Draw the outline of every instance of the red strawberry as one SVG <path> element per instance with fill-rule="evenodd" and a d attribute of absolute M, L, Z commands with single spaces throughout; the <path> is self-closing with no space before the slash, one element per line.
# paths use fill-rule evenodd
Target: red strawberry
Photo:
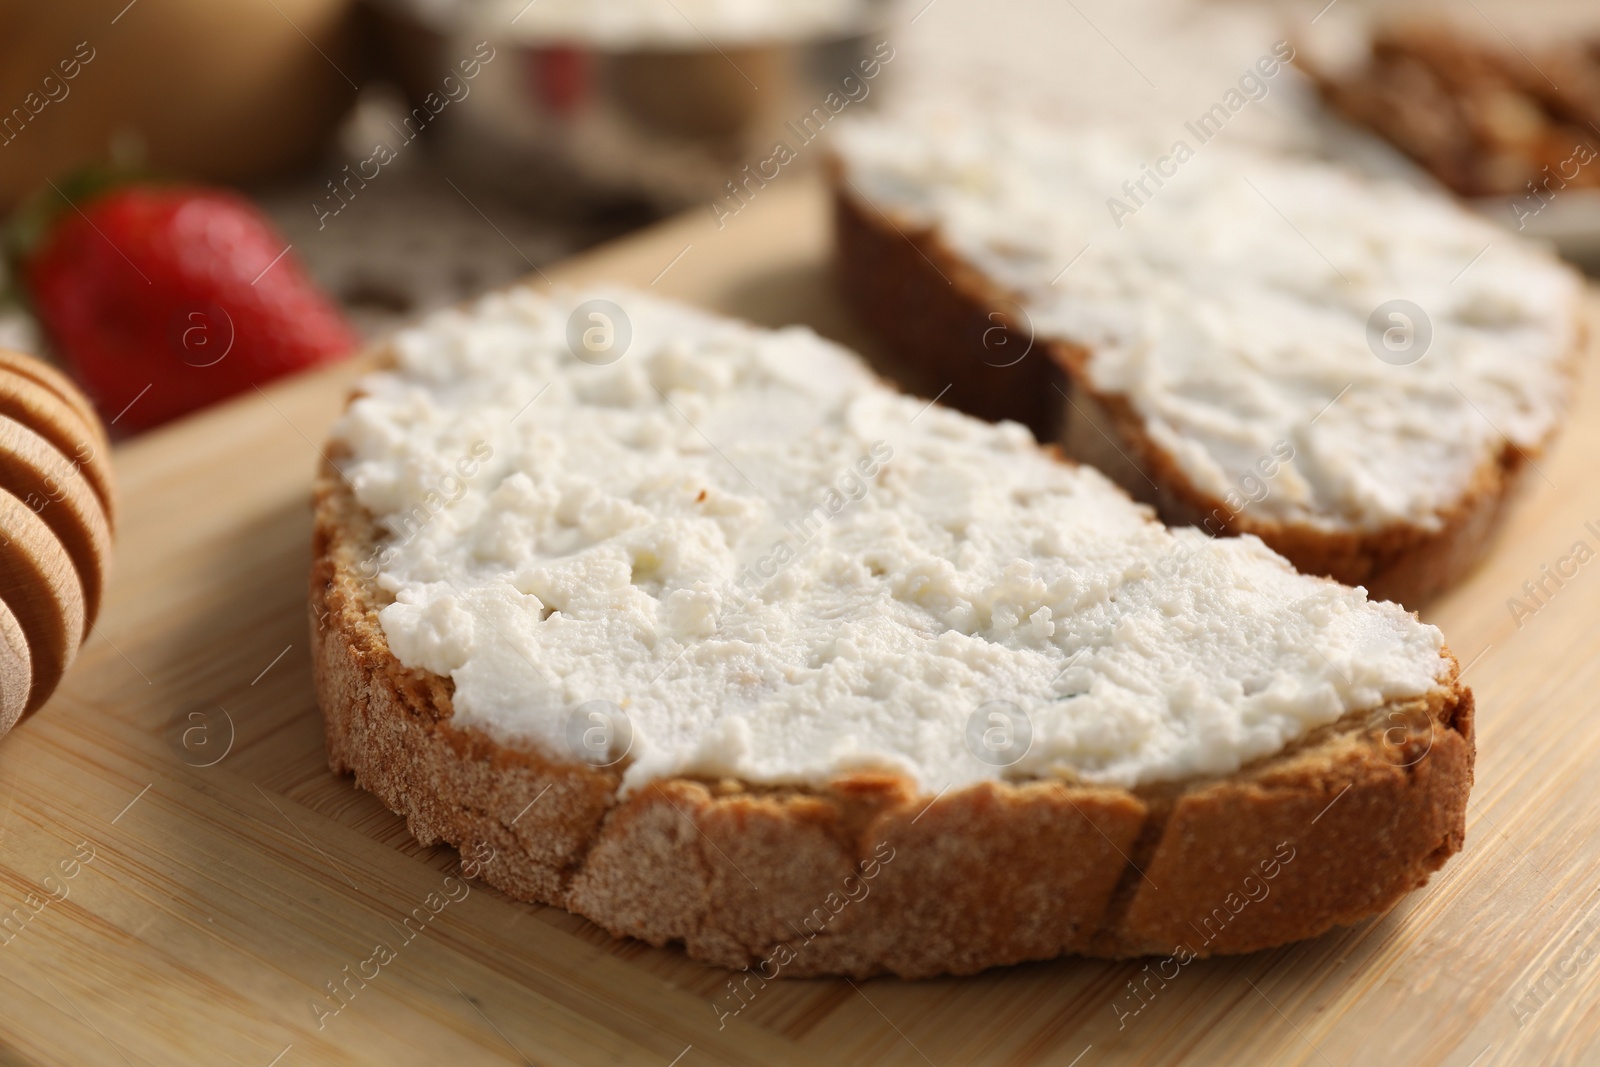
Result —
<path fill-rule="evenodd" d="M 564 46 L 554 46 L 537 50 L 529 56 L 533 83 L 538 97 L 554 115 L 566 117 L 578 109 L 587 94 L 588 71 L 585 53 L 575 48 Z"/>
<path fill-rule="evenodd" d="M 57 213 L 51 227 L 22 262 L 22 274 L 35 311 L 57 349 L 108 419 L 131 431 L 148 428 L 287 373 L 336 360 L 357 346 L 357 335 L 329 299 L 311 281 L 283 239 L 254 207 L 236 194 L 214 189 L 168 185 L 121 187 Z"/>

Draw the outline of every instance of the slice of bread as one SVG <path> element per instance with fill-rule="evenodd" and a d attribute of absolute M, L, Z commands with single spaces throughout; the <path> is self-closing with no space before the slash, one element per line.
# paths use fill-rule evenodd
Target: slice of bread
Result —
<path fill-rule="evenodd" d="M 1374 597 L 1418 606 L 1459 579 L 1482 554 L 1507 507 L 1556 432 L 1586 335 L 1582 282 L 1568 267 L 1437 196 L 1362 178 L 1323 164 L 1275 159 L 1202 142 L 1190 130 L 1173 146 L 1148 150 L 1117 135 L 948 114 L 859 121 L 842 131 L 833 165 L 840 291 L 899 358 L 903 384 L 985 418 L 1017 418 L 1158 509 L 1164 520 L 1220 533 L 1254 533 L 1304 571 L 1367 587 Z"/>
<path fill-rule="evenodd" d="M 803 331 L 763 332 L 627 293 L 540 296 L 517 290 L 432 319 L 395 340 L 391 369 L 365 380 L 336 431 L 316 486 L 310 608 L 316 684 L 332 763 L 401 814 L 418 840 L 454 844 L 484 879 L 518 899 L 556 903 L 609 929 L 736 969 L 743 991 L 779 976 L 961 973 L 1060 954 L 1205 956 L 1274 946 L 1381 913 L 1460 849 L 1473 762 L 1472 699 L 1437 631 L 1354 590 L 1298 574 L 1255 541 L 1167 531 L 1095 472 L 1051 457 L 1020 433 L 892 394 L 845 353 Z M 739 554 L 802 522 L 812 491 L 850 489 L 785 567 L 741 588 Z M 583 712 L 602 699 L 625 721 L 631 744 L 590 746 Z M 593 358 L 582 342 L 596 307 L 631 345 L 614 360 Z M 863 453 L 881 458 L 852 482 L 835 474 L 834 459 Z M 1029 736 L 990 747 L 989 731 L 1008 726 Z M 719 1016 L 738 1012 L 743 993 L 713 1005 Z"/>
<path fill-rule="evenodd" d="M 1479 19 L 1443 17 L 1439 11 L 1430 16 L 1400 15 L 1366 20 L 1333 38 L 1338 43 L 1327 55 L 1303 54 L 1297 59 L 1332 111 L 1388 140 L 1462 197 L 1496 198 L 1493 209 L 1521 229 L 1563 190 L 1600 187 L 1600 174 L 1591 164 L 1600 153 L 1600 138 L 1592 125 L 1600 121 L 1600 39 L 1596 39 L 1592 15 L 1579 27 L 1539 26 L 1546 41 L 1512 46 Z M 1491 112 L 1517 115 L 1515 123 L 1483 120 Z"/>

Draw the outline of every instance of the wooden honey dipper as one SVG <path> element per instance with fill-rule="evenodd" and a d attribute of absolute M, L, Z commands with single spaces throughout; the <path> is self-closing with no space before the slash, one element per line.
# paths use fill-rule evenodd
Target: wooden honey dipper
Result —
<path fill-rule="evenodd" d="M 114 510 L 114 490 L 107 435 L 86 398 L 65 376 L 33 357 L 0 349 L 0 735 L 49 698 L 88 634 L 100 606 L 110 568 Z"/>

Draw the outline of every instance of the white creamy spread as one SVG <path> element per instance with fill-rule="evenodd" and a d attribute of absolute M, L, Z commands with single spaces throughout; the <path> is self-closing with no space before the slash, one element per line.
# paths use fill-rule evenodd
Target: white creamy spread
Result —
<path fill-rule="evenodd" d="M 819 784 L 851 771 L 899 771 L 929 792 L 982 779 L 1051 776 L 1124 785 L 1230 771 L 1347 712 L 1427 692 L 1445 670 L 1440 633 L 1394 604 L 1369 602 L 1363 591 L 1300 575 L 1253 537 L 1218 539 L 1164 528 L 1097 472 L 1051 460 L 1018 424 L 992 425 L 887 389 L 850 353 L 801 328 L 766 331 L 628 291 L 541 294 L 519 289 L 431 318 L 395 338 L 398 368 L 369 376 L 333 434 L 348 452 L 341 469 L 388 537 L 368 569 L 394 598 L 378 616 L 399 661 L 453 679 L 456 722 L 572 759 L 572 713 L 598 700 L 622 709 L 632 727 L 624 789 L 672 775 L 730 776 L 754 783 Z M 626 310 L 632 339 L 613 362 L 579 361 L 569 346 L 569 319 L 580 303 L 604 298 Z M 981 759 L 970 743 L 996 726 L 1028 737 L 1002 761 Z"/>
<path fill-rule="evenodd" d="M 880 209 L 935 227 L 951 248 L 1018 299 L 1038 336 L 1072 339 L 1092 350 L 1087 372 L 1096 389 L 1126 394 L 1154 440 L 1173 456 L 1192 483 L 1219 499 L 1259 493 L 1255 471 L 1285 441 L 1295 457 L 1271 478 L 1249 514 L 1336 530 L 1406 523 L 1433 529 L 1504 440 L 1535 454 L 1558 422 L 1568 381 L 1562 366 L 1575 347 L 1581 282 L 1555 259 L 1432 193 L 1357 176 L 1330 165 L 1244 152 L 1178 124 L 1161 140 L 953 109 L 842 123 L 836 143 L 857 189 Z M 1394 317 L 1377 309 L 1399 299 L 1423 310 Z"/>
<path fill-rule="evenodd" d="M 758 45 L 840 35 L 860 30 L 872 6 L 869 0 L 532 0 L 401 0 L 431 22 L 454 25 L 470 31 L 535 44 L 585 45 L 618 50 L 677 48 L 709 49 L 715 46 Z"/>

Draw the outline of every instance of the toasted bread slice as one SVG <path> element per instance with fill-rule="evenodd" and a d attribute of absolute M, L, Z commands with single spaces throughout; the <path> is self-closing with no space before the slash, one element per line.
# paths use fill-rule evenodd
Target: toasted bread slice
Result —
<path fill-rule="evenodd" d="M 1060 231 L 1019 250 L 1008 245 L 1034 216 L 1007 217 L 1017 173 L 1069 166 L 1089 149 L 1066 148 L 1043 161 L 990 153 L 981 179 L 930 147 L 928 160 L 881 160 L 876 126 L 860 128 L 832 161 L 839 292 L 891 349 L 903 385 L 988 419 L 1015 418 L 1106 474 L 1173 525 L 1198 525 L 1214 535 L 1253 533 L 1304 571 L 1367 588 L 1374 597 L 1417 607 L 1454 583 L 1478 560 L 1554 434 L 1589 333 L 1581 283 L 1569 268 L 1434 196 L 1357 178 L 1330 167 L 1229 155 L 1218 146 L 1182 168 L 1135 212 L 1116 188 L 1084 178 L 1044 209 L 1025 196 L 1030 210 L 1059 220 Z M 1398 238 L 1363 260 L 1355 238 L 1338 266 L 1297 232 L 1307 229 L 1323 241 L 1346 224 L 1366 240 L 1361 219 L 1402 220 L 1408 212 L 1426 212 L 1408 243 Z M 1216 267 L 1182 250 L 1196 235 L 1162 228 L 1184 218 L 1205 234 L 1209 211 L 1244 251 L 1221 249 Z M 1258 245 L 1283 253 L 1239 285 L 1205 279 L 1236 270 Z M 1262 191 L 1276 168 L 1299 199 L 1292 220 Z M 1425 287 L 1433 321 L 1410 322 L 1417 305 L 1394 312 L 1386 298 Z M 1383 352 L 1390 326 L 1420 331 L 1417 351 Z M 1473 253 L 1506 257 L 1491 280 L 1474 277 Z M 1228 336 L 1254 307 L 1265 326 Z M 1421 455 L 1448 457 L 1449 470 L 1429 470 Z M 1108 265 L 1145 281 L 1105 280 Z M 905 173 L 921 163 L 931 174 L 920 186 Z M 1189 308 L 1173 303 L 1185 285 L 1194 287 Z M 1113 212 L 1084 192 L 1112 193 Z M 1125 234 L 1147 226 L 1141 247 Z M 1040 135 L 1070 142 L 1065 130 Z"/>
<path fill-rule="evenodd" d="M 454 844 L 482 877 L 515 898 L 564 906 L 621 936 L 682 944 L 694 958 L 751 971 L 742 981 L 821 974 L 931 976 L 1074 953 L 1102 957 L 1236 953 L 1282 944 L 1378 914 L 1421 883 L 1461 846 L 1473 762 L 1472 699 L 1447 648 L 1439 651 L 1431 685 L 1413 696 L 1345 710 L 1228 773 L 1154 776 L 1128 787 L 1095 780 L 1090 769 L 982 776 L 943 790 L 889 764 L 763 780 L 707 772 L 719 757 L 695 756 L 681 773 L 641 774 L 646 757 L 599 766 L 535 735 L 568 711 L 527 682 L 510 720 L 461 707 L 463 677 L 481 702 L 481 671 L 436 673 L 396 655 L 390 633 L 431 593 L 405 581 L 405 559 L 431 569 L 451 539 L 468 536 L 442 519 L 397 548 L 394 499 L 378 515 L 361 502 L 359 485 L 383 498 L 393 486 L 362 466 L 387 447 L 384 434 L 347 431 L 331 445 L 315 488 L 315 536 L 310 605 L 315 681 L 326 722 L 330 762 L 403 816 L 419 841 Z M 371 384 L 404 412 L 440 413 L 449 398 L 415 406 L 419 391 L 456 389 L 460 376 L 444 365 Z M 533 597 L 483 631 L 485 643 L 543 633 L 552 615 Z M 1364 612 L 1359 594 L 1295 574 L 1261 554 L 1256 580 L 1277 574 L 1305 595 L 1327 594 Z M 1091 471 L 1063 470 L 1104 506 L 1133 517 L 1132 507 Z M 944 438 L 981 425 L 938 409 L 916 417 Z M 576 461 L 541 468 L 534 451 L 496 449 L 534 473 L 564 474 Z M 752 713 L 731 682 L 710 721 Z M 645 691 L 632 691 L 643 736 L 666 727 L 647 720 Z M 490 375 L 501 373 L 493 351 L 461 349 Z M 615 404 L 618 393 L 591 376 L 587 394 Z M 531 332 L 505 351 L 514 360 L 541 344 Z M 629 637 L 591 654 L 626 658 Z M 1205 551 L 1233 552 L 1230 543 L 1191 538 Z M 501 581 L 481 568 L 450 581 Z M 562 412 L 544 407 L 540 416 L 559 429 Z M 1390 605 L 1374 607 L 1374 618 L 1401 619 Z M 997 656 L 1019 646 L 985 637 Z M 532 681 L 553 668 L 528 659 Z M 789 336 L 787 354 L 800 359 L 803 343 Z M 508 720 L 529 724 L 532 734 L 505 729 Z M 1017 463 L 1050 463 L 1023 450 Z M 472 607 L 467 589 L 447 594 Z"/>

